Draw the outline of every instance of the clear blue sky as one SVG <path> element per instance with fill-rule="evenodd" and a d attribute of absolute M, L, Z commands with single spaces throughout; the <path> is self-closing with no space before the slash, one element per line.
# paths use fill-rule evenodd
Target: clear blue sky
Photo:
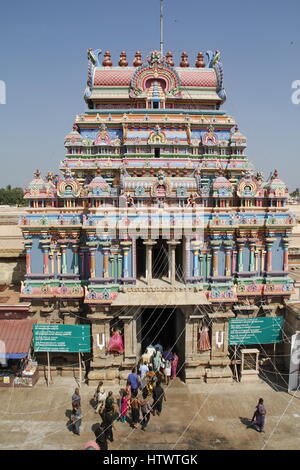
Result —
<path fill-rule="evenodd" d="M 86 48 L 109 50 L 116 65 L 121 50 L 126 50 L 130 64 L 135 50 L 140 49 L 144 57 L 151 50 L 159 48 L 159 0 L 61 1 L 14 0 L 1 5 L 0 30 L 0 79 L 7 83 L 7 105 L 0 105 L 0 151 L 1 161 L 0 186 L 8 184 L 23 186 L 32 179 L 32 172 L 38 167 L 44 175 L 48 170 L 57 171 L 60 160 L 64 158 L 63 138 L 72 127 L 76 115 L 87 109 L 82 97 L 87 77 Z M 210 2 L 199 0 L 165 0 L 165 50 L 172 50 L 177 62 L 182 51 L 187 50 L 192 65 L 198 51 L 221 49 L 225 75 L 225 86 L 228 98 L 223 108 L 238 121 L 240 129 L 248 137 L 248 155 L 258 170 L 262 170 L 266 177 L 275 167 L 291 189 L 300 186 L 299 142 L 300 105 L 293 105 L 291 99 L 293 80 L 300 80 L 299 54 L 300 50 L 300 0 L 227 0 L 215 0 Z"/>

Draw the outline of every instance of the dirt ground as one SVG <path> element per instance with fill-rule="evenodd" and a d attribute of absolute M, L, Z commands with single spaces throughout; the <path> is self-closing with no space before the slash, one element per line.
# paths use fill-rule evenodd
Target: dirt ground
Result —
<path fill-rule="evenodd" d="M 300 393 L 295 394 L 276 390 L 264 382 L 248 383 L 187 385 L 176 379 L 166 390 L 167 399 L 160 417 L 151 417 L 146 432 L 131 429 L 127 423 L 115 422 L 114 442 L 109 444 L 109 450 L 172 450 L 263 449 L 298 449 L 300 445 L 298 430 L 300 426 Z M 33 389 L 0 389 L 0 449 L 11 450 L 15 449 L 54 450 L 81 449 L 84 443 L 95 438 L 94 431 L 97 427 L 99 420 L 91 405 L 94 389 L 84 384 L 81 388 L 83 418 L 80 436 L 73 434 L 68 426 L 71 404 L 71 396 L 77 384 L 73 378 L 65 377 L 55 377 L 49 388 L 41 377 Z M 267 413 L 265 434 L 259 433 L 254 429 L 247 428 L 259 397 L 264 397 Z M 121 386 L 112 387 L 116 397 Z"/>

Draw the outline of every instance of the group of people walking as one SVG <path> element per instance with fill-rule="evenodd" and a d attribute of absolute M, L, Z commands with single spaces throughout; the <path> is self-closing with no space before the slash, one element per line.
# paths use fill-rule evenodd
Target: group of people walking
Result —
<path fill-rule="evenodd" d="M 166 396 L 163 388 L 161 384 L 161 376 L 157 374 L 153 373 L 151 365 L 149 372 L 144 373 L 143 377 L 137 373 L 137 369 L 133 368 L 127 379 L 126 387 L 120 390 L 120 398 L 115 398 L 111 390 L 106 396 L 103 386 L 103 382 L 99 383 L 94 396 L 96 401 L 95 412 L 100 414 L 102 422 L 96 434 L 96 442 L 99 446 L 101 450 L 107 450 L 108 446 L 107 441 L 113 442 L 113 431 L 115 427 L 115 422 L 128 423 L 133 429 L 137 429 L 140 424 L 142 432 L 146 430 L 151 415 L 161 415 L 163 402 L 166 401 Z M 146 371 L 143 367 L 141 371 Z"/>
<path fill-rule="evenodd" d="M 146 352 L 147 356 L 143 355 L 140 360 L 138 367 L 134 367 L 128 376 L 125 388 L 121 389 L 119 398 L 115 398 L 110 390 L 107 395 L 103 387 L 103 382 L 99 382 L 94 398 L 96 404 L 95 409 L 95 413 L 99 413 L 102 419 L 98 435 L 96 437 L 96 441 L 101 449 L 107 449 L 107 441 L 113 442 L 113 430 L 115 426 L 115 421 L 122 423 L 129 423 L 132 428 L 136 429 L 140 426 L 141 430 L 145 432 L 151 416 L 160 415 L 162 411 L 163 403 L 166 399 L 166 395 L 162 386 L 163 381 L 168 386 L 170 378 L 176 378 L 177 368 L 179 358 L 176 353 L 170 350 L 163 352 L 162 346 L 158 344 L 154 347 L 147 348 Z"/>
<path fill-rule="evenodd" d="M 177 372 L 177 367 L 179 358 L 175 352 L 169 351 L 163 352 L 161 347 L 155 347 L 155 349 L 151 346 L 142 357 L 138 366 L 133 368 L 127 379 L 126 386 L 120 390 L 120 396 L 115 398 L 112 391 L 106 392 L 102 381 L 100 381 L 94 395 L 94 399 L 95 413 L 100 415 L 102 421 L 96 432 L 96 445 L 102 450 L 107 450 L 108 446 L 107 441 L 113 442 L 113 430 L 115 427 L 115 421 L 122 423 L 129 423 L 132 428 L 136 430 L 140 424 L 141 431 L 145 431 L 150 420 L 151 415 L 160 415 L 162 411 L 164 401 L 166 401 L 166 395 L 162 386 L 163 381 L 168 386 L 170 378 L 175 379 Z M 74 433 L 80 435 L 81 415 L 81 396 L 77 387 L 72 397 L 72 405 L 71 422 Z M 266 411 L 262 397 L 259 401 L 249 427 L 255 426 L 259 432 L 264 432 L 264 426 Z"/>

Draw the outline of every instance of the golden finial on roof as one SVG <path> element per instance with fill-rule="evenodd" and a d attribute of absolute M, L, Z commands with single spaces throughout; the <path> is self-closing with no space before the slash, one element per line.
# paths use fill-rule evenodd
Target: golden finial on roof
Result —
<path fill-rule="evenodd" d="M 119 62 L 119 66 L 121 67 L 125 67 L 128 66 L 127 56 L 126 55 L 126 51 L 122 51 L 120 54 Z"/>
<path fill-rule="evenodd" d="M 166 54 L 165 61 L 168 65 L 173 66 L 174 66 L 174 63 L 173 56 L 172 52 L 168 51 Z"/>
<path fill-rule="evenodd" d="M 183 52 L 181 56 L 180 68 L 181 67 L 189 67 L 188 56 L 189 55 L 185 52 Z"/>
<path fill-rule="evenodd" d="M 198 52 L 198 53 L 195 65 L 198 68 L 203 68 L 205 67 L 205 63 L 203 54 L 202 52 Z"/>
<path fill-rule="evenodd" d="M 136 51 L 133 63 L 133 66 L 138 67 L 142 65 L 141 54 L 141 52 L 140 51 Z"/>
<path fill-rule="evenodd" d="M 112 66 L 111 55 L 110 51 L 105 51 L 104 56 L 104 58 L 102 64 L 104 66 Z"/>

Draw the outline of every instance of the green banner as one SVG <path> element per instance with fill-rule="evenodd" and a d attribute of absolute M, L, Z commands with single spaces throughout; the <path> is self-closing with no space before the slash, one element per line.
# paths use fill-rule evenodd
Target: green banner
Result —
<path fill-rule="evenodd" d="M 282 332 L 284 320 L 284 317 L 257 317 L 255 318 L 241 318 L 231 319 L 229 322 L 229 344 L 233 345 L 260 344 L 268 344 L 277 343 L 282 341 Z"/>
<path fill-rule="evenodd" d="M 44 324 L 33 325 L 34 352 L 91 352 L 90 333 L 90 325 L 66 325 Z"/>

